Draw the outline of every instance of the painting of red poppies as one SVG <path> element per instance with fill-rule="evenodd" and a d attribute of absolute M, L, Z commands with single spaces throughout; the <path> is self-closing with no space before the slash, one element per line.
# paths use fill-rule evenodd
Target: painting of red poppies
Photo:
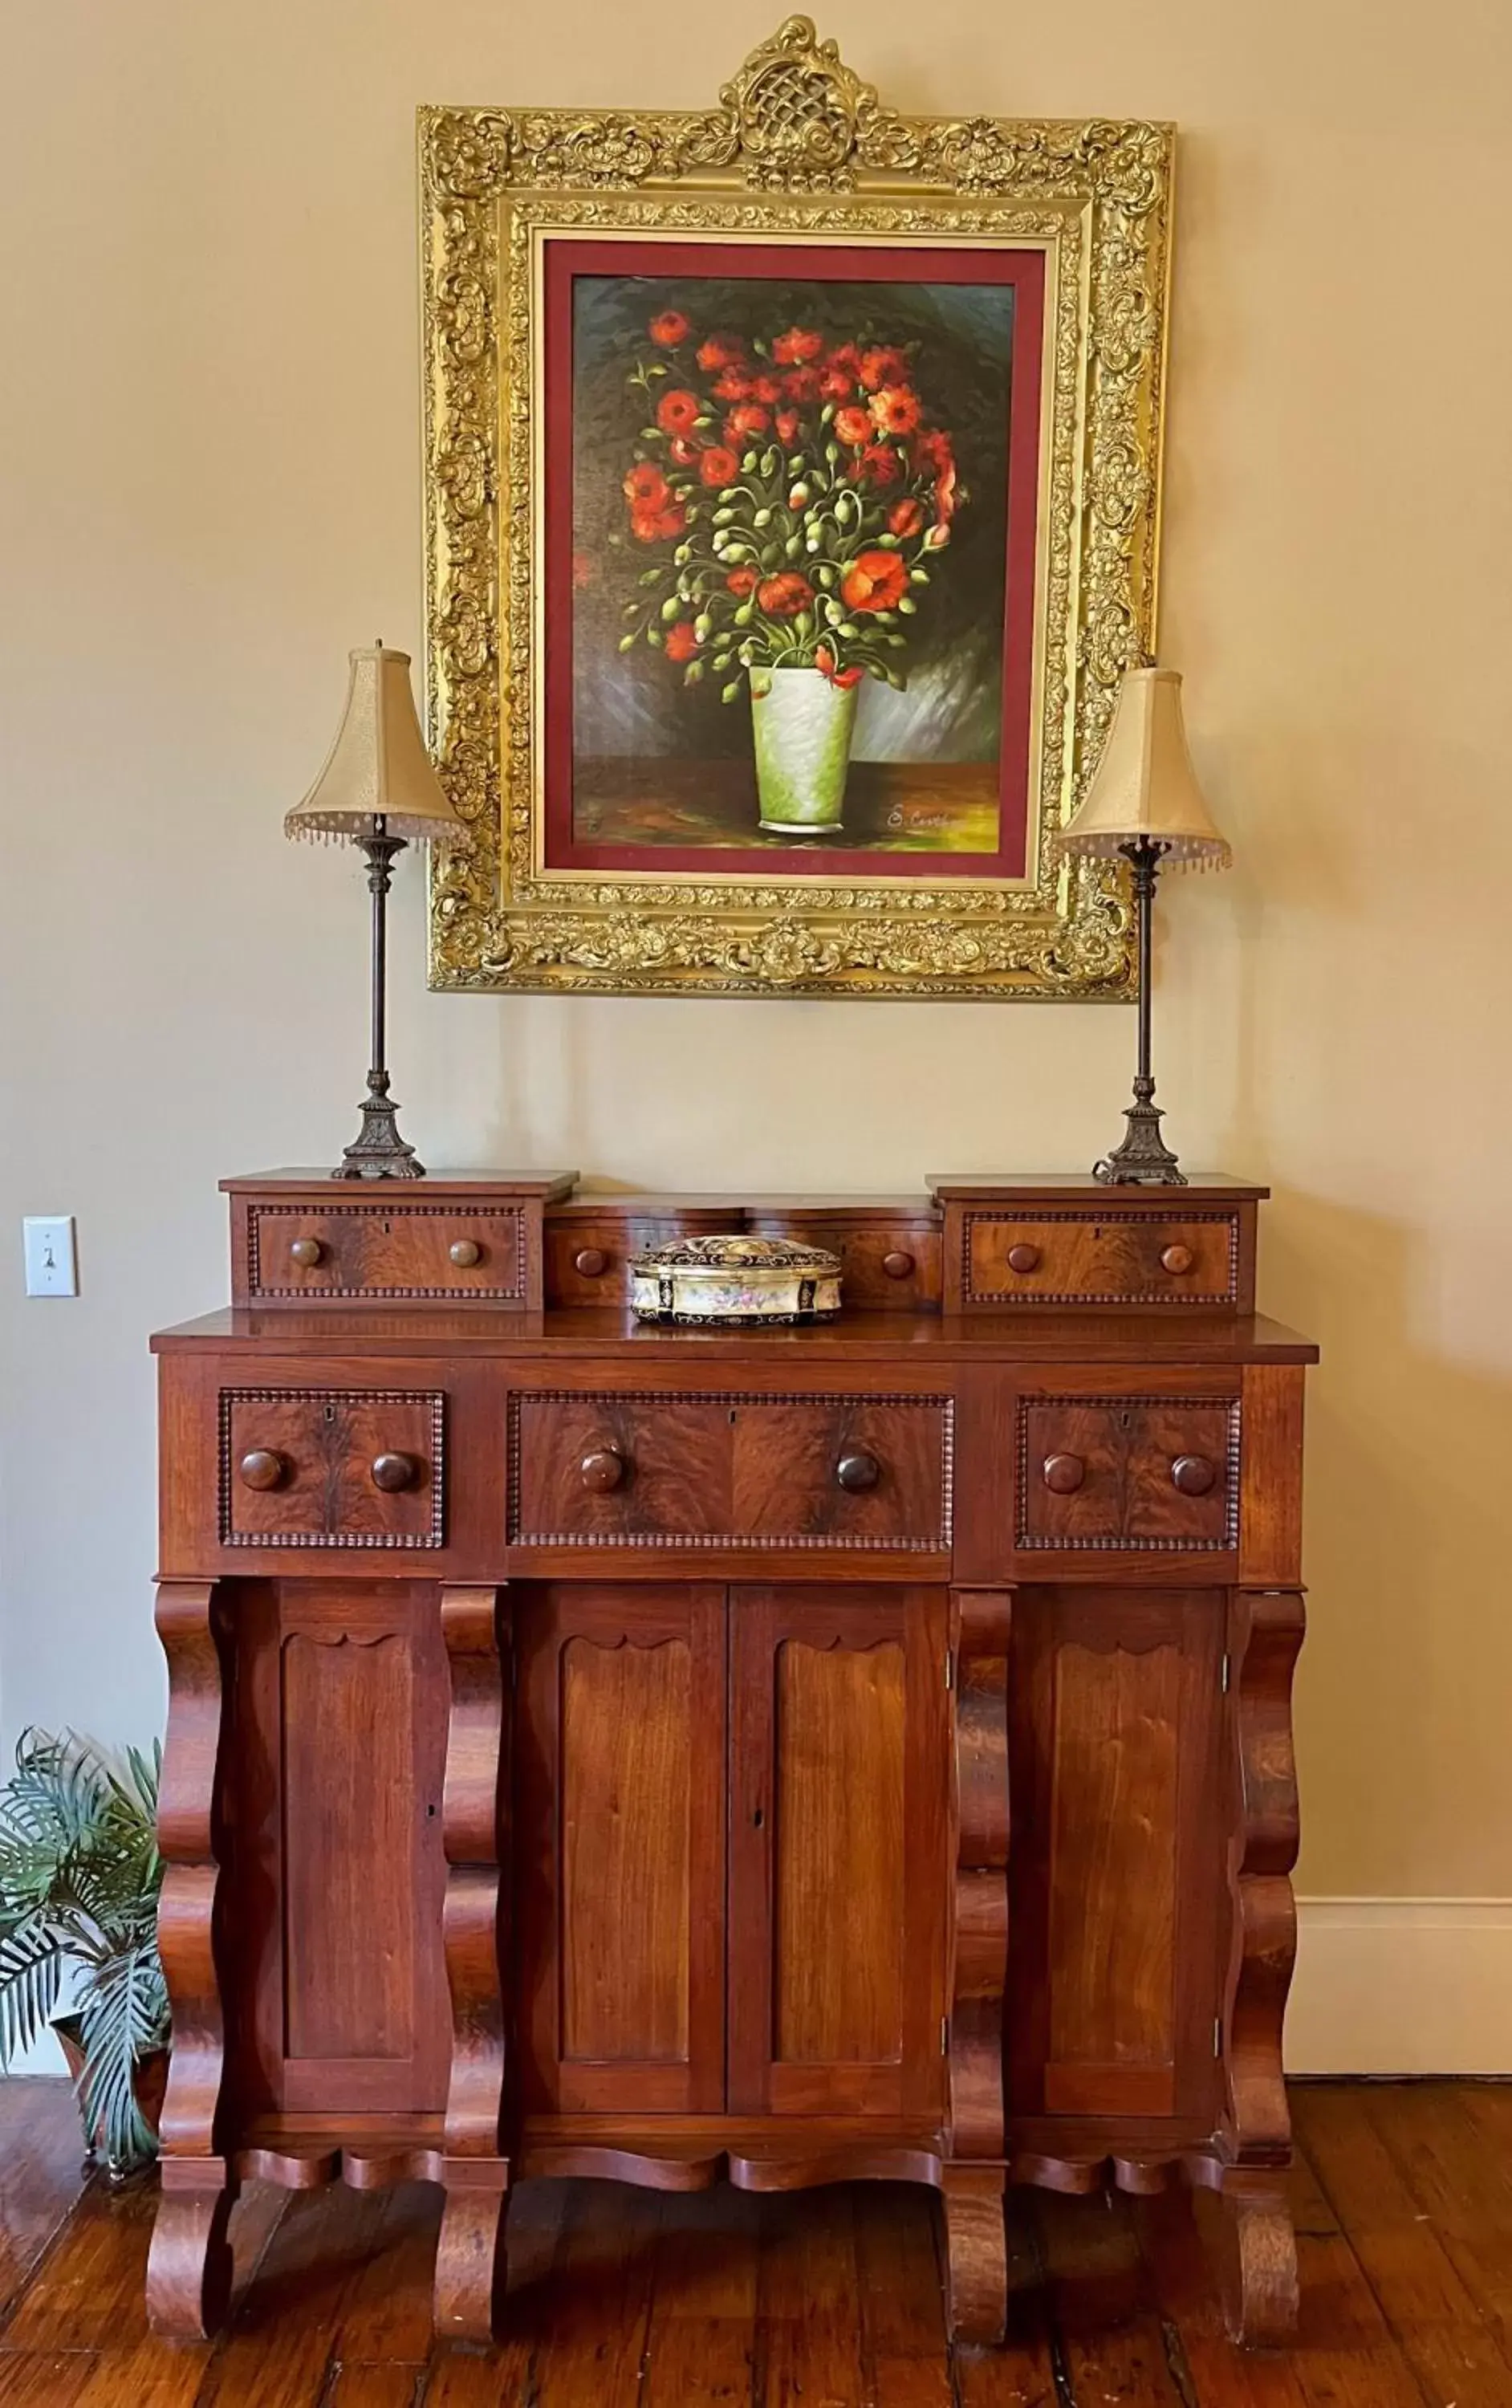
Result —
<path fill-rule="evenodd" d="M 548 245 L 546 280 L 547 867 L 736 876 L 1017 877 L 1024 871 L 1029 798 L 1043 284 L 1039 251 L 578 239 Z"/>

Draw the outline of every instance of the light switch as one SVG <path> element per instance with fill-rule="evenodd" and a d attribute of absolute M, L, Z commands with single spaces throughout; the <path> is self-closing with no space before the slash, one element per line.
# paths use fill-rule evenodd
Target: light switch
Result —
<path fill-rule="evenodd" d="M 32 1296 L 75 1297 L 78 1291 L 74 1216 L 24 1216 L 23 1230 L 26 1295 Z"/>

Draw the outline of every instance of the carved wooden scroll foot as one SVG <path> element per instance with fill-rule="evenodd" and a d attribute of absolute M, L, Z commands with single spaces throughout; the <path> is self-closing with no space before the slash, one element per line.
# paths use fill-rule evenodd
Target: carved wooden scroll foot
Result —
<path fill-rule="evenodd" d="M 150 2329 L 160 2339 L 188 2342 L 214 2338 L 227 2321 L 234 2263 L 226 2231 L 235 2192 L 223 2182 L 216 2188 L 166 2190 L 159 2202 L 149 2255 L 146 2283 L 146 2306 Z"/>
<path fill-rule="evenodd" d="M 448 2191 L 438 2240 L 435 2271 L 434 2321 L 436 2339 L 486 2344 L 502 2330 L 506 2272 L 506 2230 L 508 2192 L 470 2187 Z"/>
<path fill-rule="evenodd" d="M 1299 2306 L 1298 2263 L 1293 2221 L 1284 2185 L 1278 2181 L 1271 2186 L 1224 2189 L 1222 2196 L 1222 2260 L 1220 2270 L 1226 2327 L 1232 2340 L 1248 2348 L 1283 2348 L 1296 2338 Z"/>
<path fill-rule="evenodd" d="M 996 2345 L 1005 2336 L 1007 2304 L 1007 2261 L 1003 2169 L 950 2167 L 944 2170 L 941 2186 L 945 2217 L 948 2261 L 947 2301 L 949 2329 L 953 2339 L 966 2343 Z"/>

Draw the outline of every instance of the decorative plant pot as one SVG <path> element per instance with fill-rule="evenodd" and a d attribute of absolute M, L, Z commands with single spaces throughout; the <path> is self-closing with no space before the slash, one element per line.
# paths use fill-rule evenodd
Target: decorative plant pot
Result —
<path fill-rule="evenodd" d="M 166 2048 L 150 2051 L 134 2069 L 133 2090 L 139 2112 L 154 2134 L 158 2131 L 168 2075 L 170 2052 Z M 54 2018 L 51 2027 L 63 2050 L 77 2097 L 84 2061 L 81 2023 L 78 2017 L 64 2014 Z M 91 2156 L 101 2155 L 99 2129 L 86 2135 L 86 2144 Z M 111 2180 L 123 2180 L 127 2170 L 107 2162 Z"/>
<path fill-rule="evenodd" d="M 811 667 L 757 668 L 750 672 L 751 707 L 761 829 L 791 836 L 816 835 L 840 829 L 859 687 L 842 685 Z"/>

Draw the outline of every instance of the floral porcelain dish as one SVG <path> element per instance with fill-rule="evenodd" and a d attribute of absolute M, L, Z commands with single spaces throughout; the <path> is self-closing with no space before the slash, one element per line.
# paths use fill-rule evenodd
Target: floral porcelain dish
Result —
<path fill-rule="evenodd" d="M 678 1240 L 635 1259 L 631 1265 L 631 1306 L 638 1318 L 680 1324 L 796 1324 L 832 1317 L 841 1311 L 841 1267 L 839 1257 L 828 1251 L 780 1240 L 731 1234 Z"/>

